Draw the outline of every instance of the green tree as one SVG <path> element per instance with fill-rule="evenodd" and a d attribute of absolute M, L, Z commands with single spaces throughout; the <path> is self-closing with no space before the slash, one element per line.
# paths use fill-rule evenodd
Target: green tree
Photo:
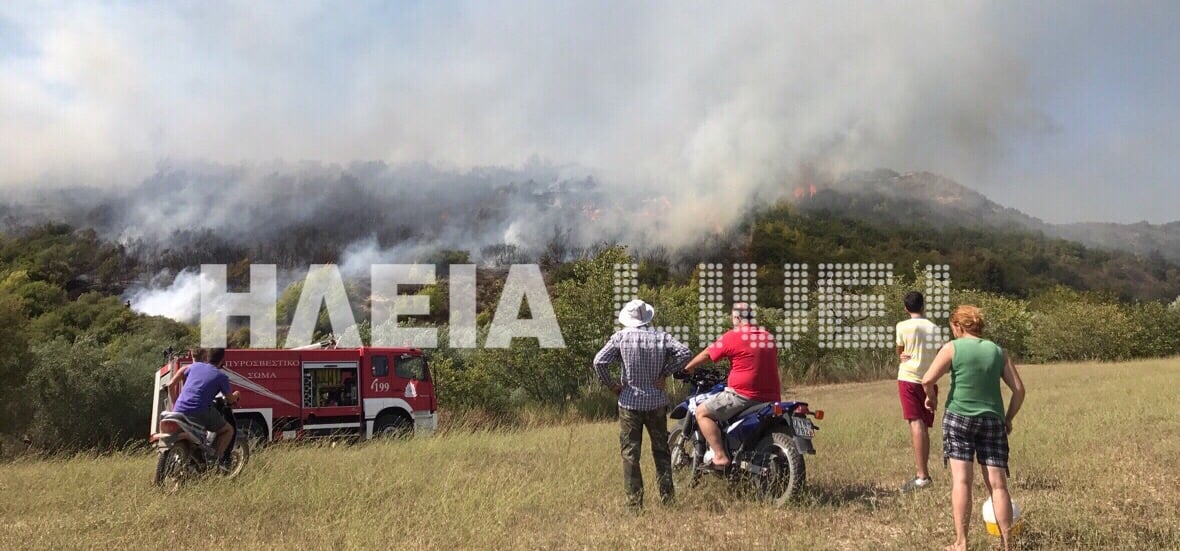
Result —
<path fill-rule="evenodd" d="M 1051 292 L 1038 296 L 1032 303 L 1032 329 L 1027 339 L 1029 355 L 1036 361 L 1103 360 L 1110 361 L 1130 358 L 1134 352 L 1133 340 L 1139 329 L 1118 304 L 1090 295 L 1084 295 L 1061 287 Z"/>
<path fill-rule="evenodd" d="M 28 348 L 28 341 L 25 331 L 27 322 L 21 300 L 5 291 L 0 290 L 0 326 L 8 328 L 5 337 L 0 340 L 0 433 L 12 434 L 26 424 L 30 413 L 21 406 L 28 402 L 21 393 L 26 381 L 29 364 L 32 358 Z"/>
<path fill-rule="evenodd" d="M 28 433 L 39 447 L 50 449 L 70 449 L 110 446 L 131 435 L 131 420 L 144 413 L 146 380 L 132 378 L 117 364 L 105 360 L 102 346 L 92 337 L 86 336 L 71 342 L 63 337 L 33 345 L 35 359 L 23 393 L 32 412 Z M 140 430 L 146 431 L 146 423 Z"/>
<path fill-rule="evenodd" d="M 36 318 L 30 324 L 30 336 L 37 340 L 46 341 L 61 337 L 70 342 L 84 335 L 88 335 L 100 343 L 105 344 L 117 336 L 127 332 L 133 327 L 132 322 L 138 317 L 116 296 L 105 296 L 97 291 L 82 294 L 77 300 L 71 301 Z"/>

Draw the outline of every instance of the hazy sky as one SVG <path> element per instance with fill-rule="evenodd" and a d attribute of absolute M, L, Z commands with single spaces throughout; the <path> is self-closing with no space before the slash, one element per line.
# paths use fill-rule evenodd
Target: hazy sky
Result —
<path fill-rule="evenodd" d="M 683 2 L 382 2 L 0 3 L 0 186 L 73 183 L 108 186 L 142 181 L 162 161 L 262 162 L 274 160 L 429 162 L 446 167 L 521 166 L 533 158 L 588 168 L 606 184 L 699 199 L 674 204 L 689 216 L 708 209 L 737 208 L 754 196 L 773 196 L 808 166 L 833 171 L 878 167 L 939 172 L 1047 221 L 1169 221 L 1180 219 L 1180 3 L 999 2 L 897 3 L 778 2 L 729 4 Z"/>

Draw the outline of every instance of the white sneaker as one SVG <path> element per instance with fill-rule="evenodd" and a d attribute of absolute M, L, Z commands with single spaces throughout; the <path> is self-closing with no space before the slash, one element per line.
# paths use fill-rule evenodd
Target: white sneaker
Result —
<path fill-rule="evenodd" d="M 932 480 L 930 477 L 922 478 L 915 477 L 903 485 L 901 489 L 903 493 L 917 489 L 926 488 L 932 484 Z"/>

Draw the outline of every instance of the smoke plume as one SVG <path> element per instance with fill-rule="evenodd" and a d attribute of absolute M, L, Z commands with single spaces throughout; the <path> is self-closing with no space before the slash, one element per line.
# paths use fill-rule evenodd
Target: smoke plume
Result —
<path fill-rule="evenodd" d="M 1015 20 L 1013 6 L 993 3 L 744 3 L 740 5 L 604 2 L 582 4 L 541 2 L 393 5 L 311 2 L 292 4 L 77 6 L 31 10 L 0 6 L 0 177 L 12 213 L 45 212 L 100 226 L 125 243 L 205 240 L 229 247 L 315 226 L 305 239 L 321 244 L 327 261 L 360 240 L 399 254 L 408 242 L 474 249 L 500 244 L 537 248 L 555 234 L 580 246 L 612 238 L 675 247 L 732 224 L 748 206 L 786 197 L 806 173 L 833 174 L 874 167 L 926 170 L 1024 197 L 1063 192 L 1043 179 L 1044 192 L 1019 189 L 1019 168 L 1030 163 L 1017 148 L 1069 130 L 1056 120 L 1053 100 L 1069 87 L 1068 66 L 1104 71 L 1127 64 L 1068 52 L 1092 52 L 1094 21 L 1118 36 L 1139 37 L 1175 18 L 1174 8 L 1158 7 L 1123 16 L 1090 4 L 1026 5 Z M 1175 101 L 1146 101 L 1162 131 L 1140 133 L 1156 143 L 1175 143 Z M 1153 53 L 1173 60 L 1180 50 L 1174 40 L 1153 44 Z M 1036 201 L 1032 213 L 1077 207 L 1054 201 Z M 1157 90 L 1176 90 L 1174 77 L 1159 76 Z M 1096 158 L 1078 149 L 1073 165 Z M 1109 197 L 1093 201 L 1108 209 Z"/>

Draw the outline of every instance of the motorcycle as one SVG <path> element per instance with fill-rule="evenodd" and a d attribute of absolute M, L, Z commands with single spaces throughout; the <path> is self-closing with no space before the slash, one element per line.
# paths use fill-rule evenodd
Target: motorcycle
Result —
<path fill-rule="evenodd" d="M 681 480 L 687 474 L 689 487 L 696 486 L 704 474 L 720 474 L 735 482 L 750 482 L 759 496 L 781 506 L 799 497 L 806 482 L 805 455 L 816 454 L 812 439 L 819 428 L 811 419 L 823 420 L 823 410 L 811 411 L 806 402 L 784 401 L 755 404 L 730 419 L 719 422 L 726 451 L 731 460 L 730 466 L 723 471 L 716 471 L 708 462 L 712 454 L 696 422 L 695 410 L 703 401 L 725 390 L 725 377 L 717 370 L 699 369 L 690 375 L 678 374 L 674 376 L 690 385 L 689 396 L 670 411 L 669 416 L 681 422 L 669 433 L 669 441 L 673 470 Z"/>
<path fill-rule="evenodd" d="M 229 447 L 222 457 L 229 465 L 227 469 L 219 469 L 213 442 L 214 433 L 207 431 L 193 420 L 181 413 L 163 411 L 159 424 L 159 431 L 151 436 L 149 440 L 159 451 L 154 481 L 157 486 L 171 492 L 199 477 L 218 470 L 228 478 L 234 478 L 243 470 L 250 457 L 250 448 L 247 436 L 244 432 L 239 432 L 233 410 L 221 395 L 213 401 L 213 406 L 233 429 L 233 436 Z"/>

